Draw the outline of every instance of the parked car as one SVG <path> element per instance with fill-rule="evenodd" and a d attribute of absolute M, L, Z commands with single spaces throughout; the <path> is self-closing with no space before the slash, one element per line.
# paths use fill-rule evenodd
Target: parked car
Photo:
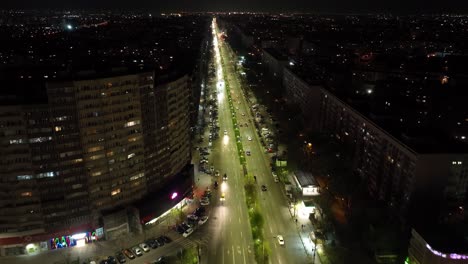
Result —
<path fill-rule="evenodd" d="M 122 263 L 126 263 L 126 259 L 123 253 L 121 252 L 116 252 L 115 257 L 116 255 L 116 260 L 117 258 L 118 262 L 122 264 Z"/>
<path fill-rule="evenodd" d="M 183 234 L 183 237 L 187 237 L 193 233 L 194 229 L 192 228 L 187 229 Z"/>
<path fill-rule="evenodd" d="M 163 264 L 167 263 L 166 260 L 167 259 L 163 256 L 161 257 L 160 257 L 156 260 L 153 262 L 151 263 L 154 264 Z"/>
<path fill-rule="evenodd" d="M 134 259 L 135 257 L 134 253 L 129 249 L 124 249 L 123 251 L 122 249 L 122 253 L 130 259 Z"/>
<path fill-rule="evenodd" d="M 246 151 L 246 155 L 249 156 L 251 155 L 251 152 L 250 151 Z"/>
<path fill-rule="evenodd" d="M 144 252 L 148 252 L 150 250 L 149 246 L 145 243 L 141 243 L 140 245 L 139 243 L 139 247 L 142 249 L 143 249 Z"/>
<path fill-rule="evenodd" d="M 191 214 L 186 217 L 190 220 L 197 221 L 198 220 L 198 216 L 194 215 L 195 214 Z"/>
<path fill-rule="evenodd" d="M 202 216 L 198 222 L 199 225 L 203 225 L 208 219 L 210 217 L 206 216 L 203 216 L 203 218 Z"/>
<path fill-rule="evenodd" d="M 155 239 L 159 244 L 159 246 L 163 246 L 165 243 L 165 241 L 161 235 L 160 237 L 159 237 Z"/>
<path fill-rule="evenodd" d="M 209 205 L 210 203 L 209 199 L 202 199 L 200 203 L 200 205 L 205 206 Z"/>
<path fill-rule="evenodd" d="M 136 256 L 142 256 L 143 254 L 143 252 L 141 248 L 137 246 L 136 246 L 132 248 L 132 250 Z"/>
<path fill-rule="evenodd" d="M 145 241 L 146 244 L 153 249 L 157 248 L 158 246 L 158 245 L 154 239 L 149 239 Z"/>
<path fill-rule="evenodd" d="M 165 244 L 166 243 L 167 244 L 172 242 L 172 241 L 169 237 L 165 236 L 161 236 L 160 238 L 162 238 Z"/>
<path fill-rule="evenodd" d="M 201 207 L 197 208 L 193 214 L 194 214 L 199 217 L 203 216 L 204 212 L 205 214 L 206 209 L 204 207 Z"/>

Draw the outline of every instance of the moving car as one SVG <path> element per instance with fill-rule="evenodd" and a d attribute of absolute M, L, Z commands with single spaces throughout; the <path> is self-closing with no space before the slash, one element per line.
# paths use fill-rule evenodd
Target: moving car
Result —
<path fill-rule="evenodd" d="M 183 234 L 183 237 L 187 237 L 193 233 L 194 229 L 192 228 L 187 229 Z"/>
<path fill-rule="evenodd" d="M 203 225 L 208 219 L 210 217 L 206 216 L 202 216 L 204 217 L 201 217 L 198 223 L 199 225 Z"/>
<path fill-rule="evenodd" d="M 251 155 L 251 152 L 250 151 L 246 151 L 246 155 L 249 156 Z"/>
<path fill-rule="evenodd" d="M 261 188 L 262 191 L 267 191 L 267 187 L 264 185 L 262 185 Z"/>
<path fill-rule="evenodd" d="M 224 132 L 224 135 L 227 135 L 227 130 L 225 128 Z"/>
<path fill-rule="evenodd" d="M 279 245 L 284 245 L 285 243 L 282 235 L 278 235 L 277 238 Z"/>
<path fill-rule="evenodd" d="M 216 170 L 215 175 L 215 177 L 218 177 L 220 174 L 219 170 Z"/>
<path fill-rule="evenodd" d="M 225 201 L 225 193 L 222 193 L 221 198 L 220 196 L 220 201 Z"/>
<path fill-rule="evenodd" d="M 139 243 L 139 247 L 142 249 L 143 249 L 144 252 L 148 252 L 150 250 L 149 246 L 145 243 L 141 243 L 140 245 Z"/>
<path fill-rule="evenodd" d="M 251 141 L 252 141 L 252 137 L 248 136 L 248 140 Z"/>
<path fill-rule="evenodd" d="M 228 177 L 227 178 L 227 174 L 224 174 L 223 179 L 223 181 L 227 181 Z"/>

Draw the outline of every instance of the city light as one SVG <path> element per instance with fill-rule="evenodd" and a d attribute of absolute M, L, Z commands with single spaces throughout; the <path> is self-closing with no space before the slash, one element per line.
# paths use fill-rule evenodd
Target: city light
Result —
<path fill-rule="evenodd" d="M 175 192 L 171 195 L 171 199 L 173 200 L 179 195 L 177 194 L 179 193 Z"/>
<path fill-rule="evenodd" d="M 227 183 L 226 182 L 222 182 L 221 187 L 221 191 L 224 192 L 226 191 L 227 187 Z"/>
<path fill-rule="evenodd" d="M 66 27 L 68 30 L 72 30 L 73 28 L 73 26 L 71 24 L 67 24 Z"/>

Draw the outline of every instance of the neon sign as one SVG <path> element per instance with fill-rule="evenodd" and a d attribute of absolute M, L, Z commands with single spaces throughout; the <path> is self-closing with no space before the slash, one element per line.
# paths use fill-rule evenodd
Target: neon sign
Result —
<path fill-rule="evenodd" d="M 172 200 L 176 198 L 178 195 L 177 191 L 176 193 L 175 191 L 171 196 L 171 198 Z"/>

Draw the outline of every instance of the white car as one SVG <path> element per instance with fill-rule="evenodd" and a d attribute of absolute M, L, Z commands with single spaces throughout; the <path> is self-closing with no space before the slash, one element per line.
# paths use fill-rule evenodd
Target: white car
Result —
<path fill-rule="evenodd" d="M 210 217 L 206 216 L 202 216 L 204 217 L 201 217 L 198 223 L 199 225 L 203 225 L 208 219 Z"/>
<path fill-rule="evenodd" d="M 144 252 L 148 252 L 150 250 L 149 246 L 145 243 L 141 243 L 140 245 L 139 243 L 139 247 L 142 249 L 143 249 Z"/>
<path fill-rule="evenodd" d="M 143 253 L 141 249 L 138 247 L 136 246 L 132 248 L 132 250 L 136 256 L 142 256 L 143 254 Z"/>
<path fill-rule="evenodd" d="M 227 130 L 225 128 L 224 132 L 224 135 L 227 135 Z"/>
<path fill-rule="evenodd" d="M 183 237 L 187 237 L 192 234 L 194 230 L 192 229 L 194 228 L 190 228 L 188 229 L 183 233 Z"/>
<path fill-rule="evenodd" d="M 206 206 L 210 204 L 210 203 L 209 199 L 202 199 L 200 203 L 202 206 Z"/>
<path fill-rule="evenodd" d="M 277 238 L 279 245 L 284 245 L 285 243 L 282 235 L 278 235 Z"/>
<path fill-rule="evenodd" d="M 248 136 L 248 140 L 251 141 L 252 141 L 252 137 Z"/>

